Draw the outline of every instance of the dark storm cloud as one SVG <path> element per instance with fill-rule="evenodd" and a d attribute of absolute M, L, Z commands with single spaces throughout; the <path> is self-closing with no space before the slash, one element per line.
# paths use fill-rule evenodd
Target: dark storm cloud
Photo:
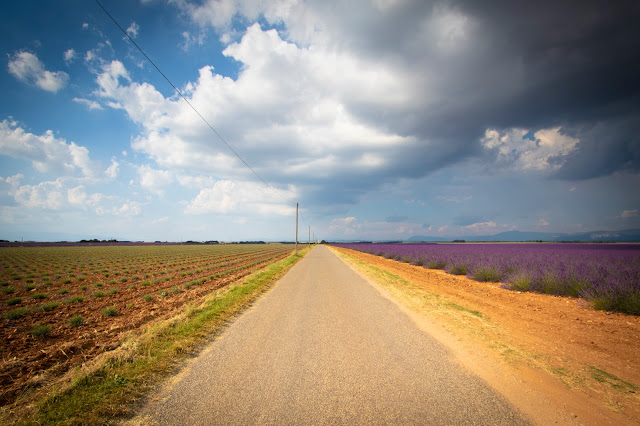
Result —
<path fill-rule="evenodd" d="M 418 47 L 414 41 L 426 21 L 438 14 L 438 5 L 421 2 L 381 15 L 372 14 L 356 19 L 346 13 L 337 18 L 343 43 L 367 55 L 376 56 L 428 77 L 416 80 L 415 95 L 424 97 L 425 103 L 409 108 L 381 108 L 375 105 L 349 103 L 350 111 L 368 122 L 382 125 L 400 134 L 418 137 L 422 147 L 399 152 L 398 173 L 406 177 L 422 176 L 466 157 L 480 154 L 478 142 L 487 128 L 505 129 L 520 126 L 534 131 L 562 125 L 564 131 L 582 138 L 577 151 L 568 158 L 558 176 L 573 179 L 584 179 L 608 174 L 623 169 L 637 170 L 640 166 L 638 132 L 632 122 L 640 116 L 640 14 L 640 2 L 570 1 L 515 2 L 511 1 L 469 2 L 459 1 L 443 3 L 448 10 L 466 17 L 467 38 L 459 49 L 444 55 L 426 38 Z"/>
<path fill-rule="evenodd" d="M 577 180 L 608 175 L 617 171 L 640 172 L 640 120 L 637 114 L 623 118 L 597 122 L 591 125 L 587 124 L 573 128 L 569 127 L 565 129 L 566 133 L 581 140 L 577 151 L 571 154 L 561 169 L 556 173 L 556 177 L 564 179 Z"/>

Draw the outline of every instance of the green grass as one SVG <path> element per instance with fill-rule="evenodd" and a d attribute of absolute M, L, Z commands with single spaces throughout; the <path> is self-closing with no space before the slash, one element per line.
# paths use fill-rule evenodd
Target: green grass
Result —
<path fill-rule="evenodd" d="M 34 299 L 41 300 L 47 298 L 47 294 L 43 293 L 37 293 L 31 296 Z"/>
<path fill-rule="evenodd" d="M 51 326 L 47 324 L 41 324 L 34 326 L 29 332 L 33 337 L 41 339 L 47 336 L 51 333 Z"/>
<path fill-rule="evenodd" d="M 11 306 L 19 304 L 22 302 L 22 298 L 18 297 L 14 297 L 7 300 L 6 303 L 9 306 Z"/>
<path fill-rule="evenodd" d="M 640 391 L 640 387 L 633 384 L 625 381 L 621 379 L 616 376 L 594 366 L 589 366 L 588 370 L 592 378 L 601 383 L 606 384 L 615 389 L 621 391 L 628 393 L 636 393 Z"/>
<path fill-rule="evenodd" d="M 94 292 L 94 294 L 93 294 L 95 298 L 100 298 L 105 296 L 105 293 L 101 291 L 96 291 L 98 292 Z"/>
<path fill-rule="evenodd" d="M 69 320 L 69 325 L 72 327 L 80 327 L 83 323 L 84 325 L 84 318 L 81 317 L 83 316 L 77 315 L 73 315 Z"/>
<path fill-rule="evenodd" d="M 110 307 L 108 307 L 102 310 L 102 315 L 107 317 L 110 316 L 116 316 L 118 312 L 118 310 L 116 307 L 112 306 Z"/>
<path fill-rule="evenodd" d="M 477 317 L 482 318 L 483 314 L 478 311 L 469 309 L 452 302 L 446 302 L 445 305 L 457 310 L 469 313 L 470 314 Z"/>
<path fill-rule="evenodd" d="M 76 295 L 71 297 L 64 303 L 71 304 L 76 303 L 80 303 L 84 301 L 84 297 L 79 295 Z"/>
<path fill-rule="evenodd" d="M 15 292 L 15 288 L 13 287 L 5 287 L 2 289 L 2 293 L 5 294 L 11 294 Z"/>
<path fill-rule="evenodd" d="M 144 294 L 146 295 L 142 296 L 143 300 L 147 301 L 145 302 L 150 302 L 154 300 L 153 296 L 152 296 L 148 294 Z"/>
<path fill-rule="evenodd" d="M 65 288 L 58 290 L 57 293 L 58 294 L 62 295 L 70 293 L 69 292 L 69 290 Z"/>
<path fill-rule="evenodd" d="M 181 315 L 148 328 L 144 333 L 126 342 L 112 353 L 112 358 L 90 373 L 81 376 L 67 389 L 52 393 L 36 405 L 35 413 L 19 420 L 26 424 L 100 424 L 111 423 L 131 412 L 132 408 L 150 392 L 154 390 L 160 380 L 172 373 L 179 362 L 190 356 L 235 316 L 244 310 L 302 257 L 306 250 L 302 250 L 298 255 L 292 255 L 246 277 L 241 283 L 213 293 L 200 306 L 188 306 Z"/>
<path fill-rule="evenodd" d="M 59 303 L 57 302 L 49 302 L 47 303 L 42 305 L 37 309 L 40 311 L 48 312 L 53 310 L 57 308 L 59 305 Z"/>
<path fill-rule="evenodd" d="M 4 315 L 7 320 L 12 320 L 19 319 L 29 314 L 30 310 L 29 308 L 25 307 L 21 308 L 18 308 L 11 311 Z"/>

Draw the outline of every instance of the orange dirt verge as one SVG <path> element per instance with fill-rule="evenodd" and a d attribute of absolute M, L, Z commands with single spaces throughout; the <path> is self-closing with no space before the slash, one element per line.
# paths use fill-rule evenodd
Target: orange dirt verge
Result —
<path fill-rule="evenodd" d="M 555 421 L 583 424 L 640 424 L 640 317 L 594 310 L 584 300 L 505 290 L 495 283 L 476 282 L 463 276 L 454 276 L 439 270 L 432 270 L 348 249 L 332 247 L 344 256 L 362 273 L 384 286 L 384 290 L 398 302 L 416 312 L 431 325 L 428 330 L 450 347 L 461 362 L 478 373 L 522 410 L 543 424 L 554 420 L 552 416 L 544 415 L 541 410 L 558 412 Z M 469 365 L 477 362 L 484 363 L 484 367 Z M 493 362 L 498 368 L 486 367 Z M 546 402 L 535 401 L 541 398 Z"/>

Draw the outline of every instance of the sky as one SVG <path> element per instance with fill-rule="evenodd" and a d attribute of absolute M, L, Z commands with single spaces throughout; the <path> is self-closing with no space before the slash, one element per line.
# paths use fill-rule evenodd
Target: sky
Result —
<path fill-rule="evenodd" d="M 291 0 L 100 0 L 103 6 L 172 83 L 168 83 L 95 1 L 3 2 L 0 18 L 0 92 L 0 239 L 45 241 L 90 238 L 150 241 L 223 240 L 294 240 L 296 203 L 300 205 L 300 240 L 307 241 L 309 231 L 319 239 L 405 239 L 415 235 L 447 237 L 494 234 L 505 231 L 579 232 L 640 228 L 640 4 L 636 1 L 461 1 L 395 0 L 313 1 Z"/>

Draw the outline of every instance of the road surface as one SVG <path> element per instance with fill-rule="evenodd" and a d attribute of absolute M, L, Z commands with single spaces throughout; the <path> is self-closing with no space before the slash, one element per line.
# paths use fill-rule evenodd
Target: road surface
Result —
<path fill-rule="evenodd" d="M 527 424 L 526 420 L 504 399 L 481 380 L 462 368 L 442 346 L 422 331 L 394 305 L 324 246 L 318 246 L 284 276 L 277 285 L 244 314 L 237 319 L 146 406 L 136 421 L 145 424 L 176 425 L 253 424 Z"/>

